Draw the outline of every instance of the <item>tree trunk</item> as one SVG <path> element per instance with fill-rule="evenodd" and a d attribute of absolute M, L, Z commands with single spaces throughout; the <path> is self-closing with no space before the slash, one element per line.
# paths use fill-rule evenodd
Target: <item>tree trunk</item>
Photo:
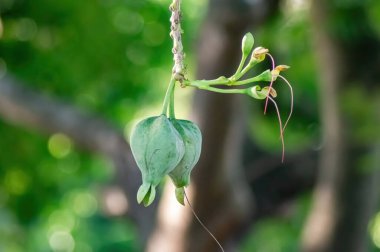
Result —
<path fill-rule="evenodd" d="M 334 252 L 338 251 L 353 252 L 367 251 L 367 230 L 369 218 L 373 213 L 376 200 L 378 195 L 376 181 L 379 177 L 379 173 L 375 168 L 374 151 L 379 144 L 379 140 L 375 124 L 379 125 L 379 117 L 376 107 L 379 97 L 375 91 L 378 85 L 379 49 L 379 42 L 369 25 L 363 3 L 358 4 L 350 3 L 338 5 L 337 1 L 320 0 L 313 2 L 311 15 L 314 28 L 314 39 L 320 74 L 320 107 L 324 144 L 319 163 L 319 176 L 314 195 L 314 203 L 304 230 L 303 241 L 303 251 L 311 252 L 328 251 Z"/>

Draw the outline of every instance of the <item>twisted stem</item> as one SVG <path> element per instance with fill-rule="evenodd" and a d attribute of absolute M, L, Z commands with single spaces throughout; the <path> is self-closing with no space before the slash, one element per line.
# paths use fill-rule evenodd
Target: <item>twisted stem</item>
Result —
<path fill-rule="evenodd" d="M 170 30 L 171 28 L 170 36 L 173 41 L 173 47 L 172 49 L 174 65 L 172 71 L 173 78 L 178 81 L 182 84 L 183 80 L 185 79 L 184 74 L 185 74 L 184 59 L 184 55 L 182 41 L 181 17 L 181 9 L 180 11 L 181 0 L 173 0 L 173 1 L 169 8 L 172 13 L 170 19 L 171 25 Z"/>

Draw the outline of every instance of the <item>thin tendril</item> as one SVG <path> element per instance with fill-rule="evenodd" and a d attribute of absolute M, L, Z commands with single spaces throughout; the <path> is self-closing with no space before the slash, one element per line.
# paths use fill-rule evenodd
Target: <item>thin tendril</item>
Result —
<path fill-rule="evenodd" d="M 267 96 L 270 101 L 271 99 L 271 101 L 274 105 L 276 110 L 279 122 L 280 130 L 280 135 L 282 146 L 282 163 L 284 162 L 285 150 L 285 146 L 284 142 L 283 131 L 282 122 L 279 110 L 277 105 L 275 101 L 268 95 L 269 96 Z"/>
<path fill-rule="evenodd" d="M 190 207 L 193 214 L 197 220 L 200 224 L 205 230 L 215 241 L 220 248 L 222 252 L 224 252 L 224 250 L 222 246 L 216 238 L 203 223 L 197 215 L 189 200 L 185 190 L 184 189 L 184 194 L 187 202 L 189 206 Z"/>
<path fill-rule="evenodd" d="M 289 114 L 287 119 L 284 125 L 283 130 L 284 131 L 290 119 L 293 112 L 293 90 L 291 85 L 288 80 L 284 77 L 280 75 L 279 76 L 280 78 L 284 80 L 289 87 L 290 88 L 291 98 L 291 105 Z"/>
<path fill-rule="evenodd" d="M 265 115 L 266 113 L 268 103 L 268 99 L 270 98 L 269 96 L 274 80 L 273 74 L 272 76 L 271 81 L 269 86 L 268 93 L 265 104 L 264 113 Z M 275 64 L 274 59 L 271 54 L 267 53 L 265 54 L 268 55 L 270 57 L 272 64 L 272 72 L 275 68 Z"/>

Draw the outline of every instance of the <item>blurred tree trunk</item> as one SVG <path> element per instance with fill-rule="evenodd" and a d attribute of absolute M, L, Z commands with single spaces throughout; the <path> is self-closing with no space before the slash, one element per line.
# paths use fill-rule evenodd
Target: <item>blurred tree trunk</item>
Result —
<path fill-rule="evenodd" d="M 379 89 L 380 43 L 371 27 L 362 2 L 354 1 L 344 3 L 340 1 L 319 0 L 313 2 L 311 14 L 314 30 L 314 39 L 320 74 L 321 117 L 324 137 L 324 144 L 319 165 L 319 176 L 314 195 L 314 203 L 305 228 L 303 238 L 303 251 L 311 252 L 328 251 L 334 252 L 338 251 L 353 252 L 368 251 L 368 222 L 375 209 L 378 192 L 378 186 L 379 172 L 376 168 L 376 153 L 379 147 L 378 129 L 379 121 Z"/>
<path fill-rule="evenodd" d="M 204 223 L 209 228 L 228 251 L 236 251 L 236 239 L 237 231 L 252 215 L 254 211 L 252 196 L 248 187 L 247 180 L 243 175 L 242 162 L 242 148 L 246 130 L 246 108 L 243 96 L 222 95 L 203 91 L 197 91 L 194 100 L 194 119 L 200 126 L 203 136 L 203 146 L 201 158 L 193 173 L 192 184 L 188 190 L 194 209 Z M 246 1 L 238 0 L 211 0 L 205 22 L 202 27 L 198 50 L 198 79 L 211 79 L 223 75 L 227 76 L 232 74 L 237 66 L 241 55 L 241 39 L 245 32 L 252 26 L 259 26 L 263 21 L 277 10 L 278 1 L 255 1 L 250 4 Z M 157 228 L 148 246 L 148 251 L 179 252 L 192 251 L 203 252 L 220 251 L 215 242 L 194 218 L 188 208 L 183 208 L 175 211 L 178 215 L 173 212 L 175 206 L 173 194 L 173 188 L 167 187 L 165 191 L 159 208 Z"/>
<path fill-rule="evenodd" d="M 33 129 L 44 134 L 53 134 L 58 132 L 66 135 L 78 146 L 87 151 L 98 153 L 112 161 L 116 169 L 117 174 L 115 184 L 126 194 L 128 201 L 128 215 L 136 224 L 141 243 L 145 243 L 152 229 L 151 223 L 154 218 L 156 207 L 156 203 L 149 208 L 138 205 L 135 198 L 141 179 L 140 173 L 132 156 L 130 148 L 121 131 L 113 126 L 102 118 L 81 110 L 63 102 L 56 98 L 48 97 L 31 90 L 25 85 L 11 76 L 7 75 L 0 79 L 0 115 L 1 119 L 9 123 L 29 130 Z"/>
<path fill-rule="evenodd" d="M 204 135 L 203 153 L 197 169 L 194 173 L 194 206 L 196 211 L 225 246 L 228 251 L 238 251 L 235 242 L 237 232 L 242 226 L 254 213 L 253 198 L 247 186 L 248 181 L 244 176 L 242 166 L 242 149 L 244 140 L 246 136 L 247 110 L 245 105 L 246 97 L 237 95 L 233 96 L 197 91 L 195 96 L 194 111 Z M 246 31 L 251 27 L 258 27 L 269 17 L 276 12 L 278 1 L 258 1 L 254 4 L 248 6 L 247 1 L 225 0 L 220 1 L 212 0 L 210 2 L 208 15 L 203 25 L 198 50 L 198 79 L 205 79 L 215 78 L 222 75 L 231 75 L 235 71 L 241 55 L 241 39 Z M 196 221 L 192 221 L 188 231 L 188 239 L 186 251 L 219 251 L 215 243 Z"/>

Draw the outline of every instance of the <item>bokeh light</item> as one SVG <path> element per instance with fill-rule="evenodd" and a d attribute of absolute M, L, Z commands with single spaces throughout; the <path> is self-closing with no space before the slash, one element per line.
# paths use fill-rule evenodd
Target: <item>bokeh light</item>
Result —
<path fill-rule="evenodd" d="M 20 195 L 26 192 L 31 181 L 31 178 L 23 170 L 18 168 L 14 168 L 7 171 L 4 178 L 4 184 L 7 191 L 11 194 Z"/>
<path fill-rule="evenodd" d="M 378 212 L 374 217 L 371 222 L 369 226 L 369 230 L 371 237 L 372 240 L 376 247 L 380 249 L 380 212 Z"/>
<path fill-rule="evenodd" d="M 48 141 L 48 147 L 50 154 L 54 157 L 59 159 L 65 157 L 71 152 L 72 144 L 71 140 L 65 135 L 61 133 L 58 133 L 51 136 Z"/>
<path fill-rule="evenodd" d="M 127 213 L 128 207 L 128 201 L 125 195 L 121 189 L 117 187 L 110 187 L 105 190 L 103 194 L 103 207 L 105 212 L 109 215 L 116 216 L 120 216 Z"/>
<path fill-rule="evenodd" d="M 124 33 L 131 35 L 137 34 L 141 32 L 144 26 L 144 20 L 142 16 L 139 13 L 130 11 L 126 9 L 119 9 L 115 14 L 113 19 L 113 23 L 115 27 L 119 32 Z"/>
<path fill-rule="evenodd" d="M 51 233 L 57 231 L 64 231 L 71 232 L 74 228 L 76 223 L 75 216 L 67 210 L 57 210 L 50 214 L 48 221 L 49 229 L 49 233 Z"/>
<path fill-rule="evenodd" d="M 73 193 L 71 196 L 71 200 L 70 200 L 72 207 L 73 210 L 78 216 L 83 217 L 88 217 L 92 216 L 96 212 L 98 208 L 98 204 L 96 199 L 91 193 L 87 192 L 76 192 L 78 193 Z"/>
<path fill-rule="evenodd" d="M 74 251 L 75 246 L 75 242 L 72 236 L 69 232 L 63 231 L 55 231 L 57 232 L 53 232 L 49 237 L 49 244 L 52 250 L 54 251 L 65 252 L 69 252 Z"/>

